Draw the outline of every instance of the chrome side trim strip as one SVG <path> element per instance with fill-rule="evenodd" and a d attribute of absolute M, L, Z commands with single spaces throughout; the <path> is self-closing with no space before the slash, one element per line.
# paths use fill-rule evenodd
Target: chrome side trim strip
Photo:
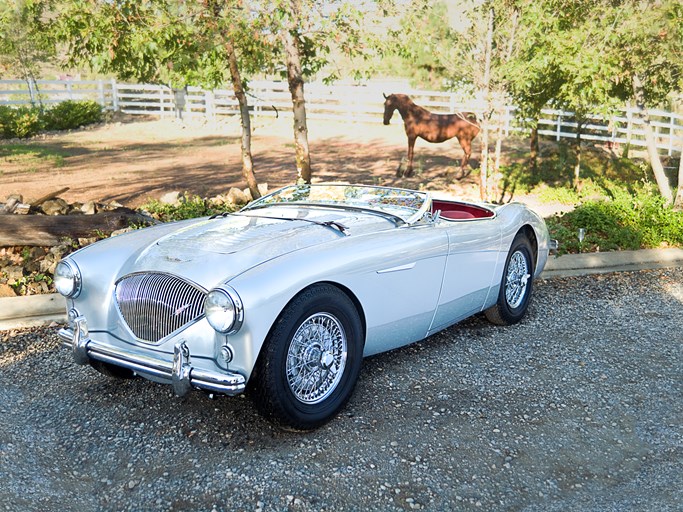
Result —
<path fill-rule="evenodd" d="M 411 263 L 402 265 L 385 269 L 379 270 L 378 269 L 377 274 L 381 274 L 400 271 L 409 270 L 413 269 L 415 267 L 416 263 L 417 262 L 413 262 Z"/>

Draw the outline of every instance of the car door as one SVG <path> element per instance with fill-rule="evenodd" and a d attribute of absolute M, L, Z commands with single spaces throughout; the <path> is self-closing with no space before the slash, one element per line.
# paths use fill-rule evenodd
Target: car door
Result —
<path fill-rule="evenodd" d="M 431 334 L 482 310 L 494 278 L 494 273 L 501 249 L 501 230 L 495 217 L 485 219 L 453 221 L 442 219 L 439 226 L 447 232 L 449 247 L 441 292 L 431 328 Z"/>

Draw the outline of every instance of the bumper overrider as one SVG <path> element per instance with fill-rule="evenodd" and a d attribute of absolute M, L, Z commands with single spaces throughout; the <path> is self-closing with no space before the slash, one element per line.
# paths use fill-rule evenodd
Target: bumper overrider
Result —
<path fill-rule="evenodd" d="M 212 393 L 218 393 L 232 396 L 242 393 L 246 386 L 246 380 L 244 376 L 235 372 L 226 371 L 220 373 L 191 366 L 191 354 L 186 343 L 180 342 L 174 346 L 174 355 L 172 363 L 152 357 L 131 353 L 102 344 L 90 339 L 85 318 L 81 316 L 74 319 L 70 327 L 59 329 L 58 334 L 64 345 L 72 350 L 74 361 L 82 365 L 89 364 L 90 360 L 96 360 L 122 367 L 144 375 L 149 375 L 163 380 L 170 381 L 175 392 L 179 397 L 187 394 L 193 387 Z"/>

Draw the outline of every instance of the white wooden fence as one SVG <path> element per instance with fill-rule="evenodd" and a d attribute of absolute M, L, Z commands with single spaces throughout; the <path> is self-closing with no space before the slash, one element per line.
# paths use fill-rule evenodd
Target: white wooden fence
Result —
<path fill-rule="evenodd" d="M 206 118 L 212 120 L 222 116 L 239 114 L 238 103 L 232 91 L 223 89 L 208 91 L 193 86 L 179 92 L 161 85 L 119 83 L 114 80 L 83 81 L 67 80 L 41 80 L 29 83 L 19 80 L 0 80 L 0 105 L 52 104 L 67 100 L 93 99 L 107 109 L 133 115 L 154 115 L 164 117 Z M 383 110 L 383 93 L 402 92 L 410 95 L 415 102 L 432 111 L 444 113 L 462 111 L 474 111 L 481 117 L 485 109 L 483 102 L 465 98 L 455 93 L 434 91 L 410 90 L 406 87 L 387 84 L 351 85 L 339 84 L 328 86 L 318 83 L 307 83 L 306 88 L 307 113 L 308 117 L 353 122 L 381 122 Z M 582 140 L 588 140 L 645 146 L 643 124 L 637 108 L 622 108 L 611 120 L 595 115 L 582 128 Z M 286 82 L 268 81 L 255 81 L 250 83 L 248 99 L 253 116 L 291 116 L 291 97 Z M 683 115 L 660 110 L 650 110 L 650 121 L 655 132 L 658 148 L 669 155 L 683 151 Z M 575 138 L 578 125 L 572 113 L 545 108 L 539 121 L 539 134 L 557 139 Z M 491 121 L 496 126 L 501 122 L 505 135 L 515 131 L 524 131 L 523 123 L 515 115 L 516 107 L 506 105 L 502 119 L 494 115 Z"/>

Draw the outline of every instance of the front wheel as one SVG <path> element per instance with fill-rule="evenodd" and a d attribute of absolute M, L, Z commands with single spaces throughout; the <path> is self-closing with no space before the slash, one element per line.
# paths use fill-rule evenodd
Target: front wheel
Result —
<path fill-rule="evenodd" d="M 355 386 L 360 369 L 364 344 L 363 328 L 355 305 L 347 295 L 333 285 L 316 285 L 299 294 L 281 313 L 265 343 L 252 376 L 252 397 L 256 405 L 264 414 L 283 426 L 301 430 L 309 430 L 320 426 L 333 417 L 347 402 Z"/>
<path fill-rule="evenodd" d="M 525 314 L 530 300 L 533 286 L 533 277 L 534 271 L 531 245 L 526 235 L 520 233 L 514 239 L 507 257 L 497 301 L 495 305 L 485 311 L 486 316 L 489 321 L 498 325 L 511 325 L 520 321 Z"/>

